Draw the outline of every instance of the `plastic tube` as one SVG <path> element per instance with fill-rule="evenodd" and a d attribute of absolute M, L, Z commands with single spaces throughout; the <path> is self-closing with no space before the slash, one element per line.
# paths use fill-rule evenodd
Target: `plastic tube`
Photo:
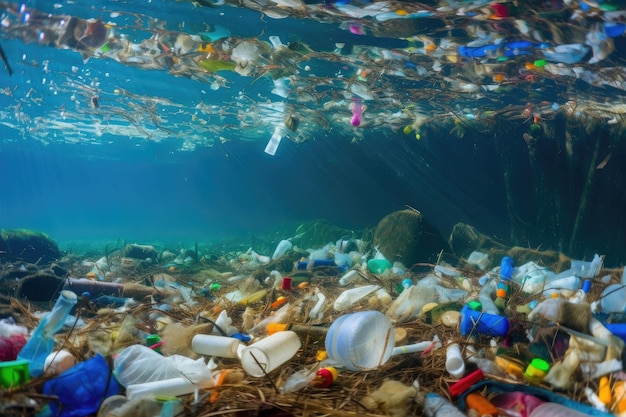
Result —
<path fill-rule="evenodd" d="M 394 347 L 393 352 L 392 350 L 392 355 L 414 353 L 421 352 L 425 351 L 430 348 L 441 348 L 441 343 L 436 335 L 432 341 L 425 341 L 414 344 Z"/>
<path fill-rule="evenodd" d="M 129 385 L 126 389 L 126 396 L 130 399 L 141 396 L 151 395 L 156 396 L 177 396 L 189 394 L 199 388 L 188 380 L 188 379 L 181 377 L 155 381 L 139 384 Z"/>
<path fill-rule="evenodd" d="M 469 389 L 473 385 L 479 382 L 484 379 L 484 375 L 481 369 L 477 369 L 449 387 L 450 396 L 455 397 L 461 394 Z"/>
<path fill-rule="evenodd" d="M 339 281 L 340 285 L 344 286 L 352 282 L 357 279 L 359 275 L 358 271 L 353 269 L 344 274 Z"/>
<path fill-rule="evenodd" d="M 316 290 L 316 295 L 318 299 L 317 303 L 315 305 L 309 314 L 309 317 L 314 320 L 323 318 L 323 313 L 321 313 L 322 306 L 323 306 L 326 301 L 326 298 L 324 294 L 317 289 Z"/>

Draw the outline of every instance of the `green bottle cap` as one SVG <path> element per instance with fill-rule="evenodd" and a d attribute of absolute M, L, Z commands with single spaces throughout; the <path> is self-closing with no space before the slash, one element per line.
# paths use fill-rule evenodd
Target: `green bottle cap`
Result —
<path fill-rule="evenodd" d="M 482 303 L 479 301 L 473 300 L 468 302 L 468 307 L 473 310 L 476 311 L 482 311 Z"/>
<path fill-rule="evenodd" d="M 542 59 L 538 59 L 540 60 L 535 60 L 534 63 L 535 67 L 544 67 L 546 64 L 547 63 L 546 60 Z"/>

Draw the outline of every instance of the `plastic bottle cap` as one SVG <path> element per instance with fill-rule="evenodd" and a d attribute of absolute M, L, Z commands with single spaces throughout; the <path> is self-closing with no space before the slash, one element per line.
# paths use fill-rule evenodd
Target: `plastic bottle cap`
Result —
<path fill-rule="evenodd" d="M 331 386 L 333 382 L 337 379 L 338 375 L 337 370 L 333 367 L 326 367 L 318 370 L 316 374 L 317 377 L 314 379 L 312 384 L 313 386 L 325 388 Z"/>
<path fill-rule="evenodd" d="M 468 301 L 468 306 L 471 310 L 478 311 L 482 311 L 482 303 L 479 301 L 473 300 L 469 302 Z"/>
<path fill-rule="evenodd" d="M 550 365 L 544 360 L 540 358 L 534 358 L 531 362 L 526 369 L 525 374 L 528 378 L 533 379 L 537 379 L 542 380 L 549 371 Z"/>
<path fill-rule="evenodd" d="M 504 289 L 497 289 L 496 293 L 496 297 L 501 298 L 506 298 L 507 294 L 507 291 Z"/>

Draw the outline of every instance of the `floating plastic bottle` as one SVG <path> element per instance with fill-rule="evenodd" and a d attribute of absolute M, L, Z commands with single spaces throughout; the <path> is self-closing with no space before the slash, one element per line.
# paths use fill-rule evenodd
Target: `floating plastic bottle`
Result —
<path fill-rule="evenodd" d="M 39 376 L 44 372 L 44 368 L 46 357 L 54 350 L 54 334 L 58 332 L 64 325 L 71 309 L 77 304 L 77 297 L 75 293 L 67 290 L 62 290 L 52 310 L 42 318 L 39 324 L 34 330 L 30 338 L 26 344 L 21 350 L 18 355 L 18 359 L 22 359 L 30 361 L 30 372 L 33 377 Z"/>
<path fill-rule="evenodd" d="M 284 135 L 284 128 L 281 125 L 275 126 L 274 131 L 272 135 L 265 148 L 264 152 L 272 156 L 274 156 L 277 150 Z"/>

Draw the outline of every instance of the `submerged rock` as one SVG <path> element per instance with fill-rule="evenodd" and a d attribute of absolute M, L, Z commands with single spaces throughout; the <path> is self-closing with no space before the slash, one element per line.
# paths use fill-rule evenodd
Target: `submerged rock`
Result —
<path fill-rule="evenodd" d="M 56 243 L 47 234 L 26 229 L 0 229 L 0 261 L 21 261 L 43 265 L 48 264 L 60 258 L 61 254 Z"/>
<path fill-rule="evenodd" d="M 392 262 L 398 261 L 409 267 L 419 262 L 435 261 L 440 251 L 449 252 L 449 247 L 445 240 L 434 227 L 424 220 L 422 214 L 416 210 L 407 209 L 394 212 L 384 217 L 377 226 L 374 233 L 374 244 L 383 255 Z"/>

